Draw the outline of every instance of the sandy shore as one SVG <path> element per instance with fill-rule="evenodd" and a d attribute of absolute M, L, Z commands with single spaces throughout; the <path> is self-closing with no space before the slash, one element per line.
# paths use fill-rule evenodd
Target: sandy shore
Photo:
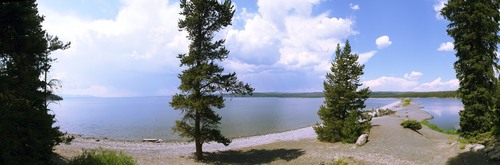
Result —
<path fill-rule="evenodd" d="M 400 107 L 399 102 L 381 108 L 391 108 L 397 110 L 396 115 L 379 117 L 372 120 L 373 127 L 369 136 L 369 141 L 366 145 L 359 147 L 352 144 L 328 143 L 323 143 L 316 140 L 316 135 L 312 127 L 305 128 L 284 132 L 258 136 L 235 139 L 228 147 L 217 143 L 205 144 L 203 148 L 208 155 L 208 161 L 203 163 L 222 164 L 282 164 L 286 163 L 295 164 L 311 164 L 328 163 L 339 157 L 352 157 L 358 162 L 370 164 L 446 164 L 449 160 L 462 152 L 459 148 L 454 136 L 447 135 L 431 130 L 426 127 L 417 132 L 402 128 L 399 124 L 406 118 L 406 110 L 410 119 L 422 120 L 433 117 L 428 113 L 423 111 L 419 105 L 413 103 L 409 106 Z M 62 144 L 55 147 L 55 152 L 60 154 L 63 158 L 68 159 L 80 154 L 86 149 L 101 148 L 116 150 L 120 150 L 132 156 L 141 164 L 199 164 L 189 157 L 195 152 L 194 143 L 182 143 L 178 142 L 156 143 L 125 141 L 119 141 L 77 137 L 70 145 Z"/>

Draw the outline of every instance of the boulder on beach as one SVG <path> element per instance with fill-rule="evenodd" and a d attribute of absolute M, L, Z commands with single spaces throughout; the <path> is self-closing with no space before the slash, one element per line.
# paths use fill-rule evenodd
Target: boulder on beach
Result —
<path fill-rule="evenodd" d="M 363 135 L 359 136 L 356 142 L 356 145 L 361 146 L 365 144 L 367 142 L 368 138 L 368 134 L 361 134 Z"/>
<path fill-rule="evenodd" d="M 481 144 L 469 144 L 467 145 L 466 145 L 465 149 L 466 151 L 470 151 L 475 152 L 485 148 L 485 146 Z"/>

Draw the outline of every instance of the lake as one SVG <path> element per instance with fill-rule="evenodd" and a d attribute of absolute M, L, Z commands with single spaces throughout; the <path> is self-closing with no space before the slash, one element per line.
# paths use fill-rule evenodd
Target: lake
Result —
<path fill-rule="evenodd" d="M 423 109 L 431 114 L 434 118 L 428 121 L 437 125 L 441 128 L 446 130 L 457 129 L 459 128 L 459 111 L 463 109 L 463 105 L 460 99 L 446 98 L 415 98 L 412 100 L 424 107 Z"/>
<path fill-rule="evenodd" d="M 62 131 L 66 131 L 72 134 L 79 134 L 88 137 L 108 138 L 118 140 L 141 140 L 145 138 L 159 138 L 169 141 L 178 141 L 183 139 L 172 133 L 171 129 L 177 119 L 181 117 L 180 111 L 173 110 L 169 105 L 172 97 L 131 97 L 129 98 L 69 98 L 56 104 L 51 104 L 50 108 L 56 115 L 56 125 L 60 126 Z M 226 98 L 226 108 L 215 110 L 222 117 L 221 124 L 221 130 L 224 135 L 230 138 L 258 135 L 286 131 L 310 126 L 320 121 L 317 115 L 318 108 L 323 102 L 324 98 L 267 98 L 246 97 L 242 98 Z M 388 98 L 371 98 L 366 101 L 367 109 L 381 107 L 398 101 L 398 99 Z"/>

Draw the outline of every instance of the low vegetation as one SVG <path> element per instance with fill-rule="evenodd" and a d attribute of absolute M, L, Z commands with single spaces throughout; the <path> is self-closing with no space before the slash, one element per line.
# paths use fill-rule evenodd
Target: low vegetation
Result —
<path fill-rule="evenodd" d="M 411 98 L 403 98 L 401 102 L 403 103 L 401 103 L 403 107 L 404 106 L 409 106 L 411 104 L 412 100 Z"/>
<path fill-rule="evenodd" d="M 422 124 L 435 131 L 451 135 L 457 135 L 458 133 L 458 131 L 456 130 L 445 130 L 439 127 L 435 124 L 429 123 L 428 120 L 424 120 L 420 122 L 422 123 L 420 124 Z"/>
<path fill-rule="evenodd" d="M 403 128 L 408 128 L 414 131 L 417 131 L 421 129 L 422 128 L 422 124 L 419 122 L 415 120 L 405 120 L 405 121 L 401 123 L 401 126 L 405 127 Z"/>
<path fill-rule="evenodd" d="M 396 113 L 397 112 L 391 109 L 387 109 L 389 108 L 385 109 L 380 109 L 378 110 L 378 114 L 376 115 L 380 116 L 391 115 Z"/>
<path fill-rule="evenodd" d="M 125 154 L 122 152 L 117 152 L 113 150 L 107 150 L 100 148 L 98 149 L 97 149 L 86 151 L 81 155 L 76 157 L 69 162 L 68 165 L 133 165 L 137 164 L 135 160 L 130 156 Z"/>
<path fill-rule="evenodd" d="M 341 157 L 339 158 L 334 160 L 331 164 L 332 165 L 342 165 L 357 164 L 356 160 L 352 157 Z M 330 165 L 329 163 L 328 165 Z"/>

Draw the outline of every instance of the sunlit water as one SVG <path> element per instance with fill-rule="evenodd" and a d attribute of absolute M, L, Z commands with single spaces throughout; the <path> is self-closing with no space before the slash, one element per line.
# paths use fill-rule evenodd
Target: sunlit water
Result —
<path fill-rule="evenodd" d="M 459 111 L 463 109 L 463 105 L 461 100 L 457 99 L 445 98 L 415 98 L 414 101 L 422 106 L 424 110 L 430 113 L 434 118 L 428 122 L 438 125 L 441 128 L 446 130 L 455 129 L 459 129 Z"/>
<path fill-rule="evenodd" d="M 58 104 L 52 104 L 51 108 L 56 115 L 57 123 L 61 128 L 61 130 L 73 134 L 79 134 L 84 136 L 106 138 L 121 140 L 141 140 L 145 138 L 160 138 L 169 141 L 182 140 L 177 135 L 172 133 L 171 128 L 181 116 L 180 111 L 173 110 L 169 105 L 172 97 L 139 97 L 135 98 L 100 98 L 66 99 Z M 222 117 L 221 126 L 222 133 L 226 136 L 231 138 L 280 132 L 310 126 L 318 122 L 319 120 L 317 113 L 319 107 L 323 102 L 324 98 L 250 98 L 226 98 L 226 108 L 215 110 Z M 381 99 L 369 99 L 366 101 L 367 109 L 381 107 L 392 103 L 398 101 L 398 99 L 385 98 Z"/>

